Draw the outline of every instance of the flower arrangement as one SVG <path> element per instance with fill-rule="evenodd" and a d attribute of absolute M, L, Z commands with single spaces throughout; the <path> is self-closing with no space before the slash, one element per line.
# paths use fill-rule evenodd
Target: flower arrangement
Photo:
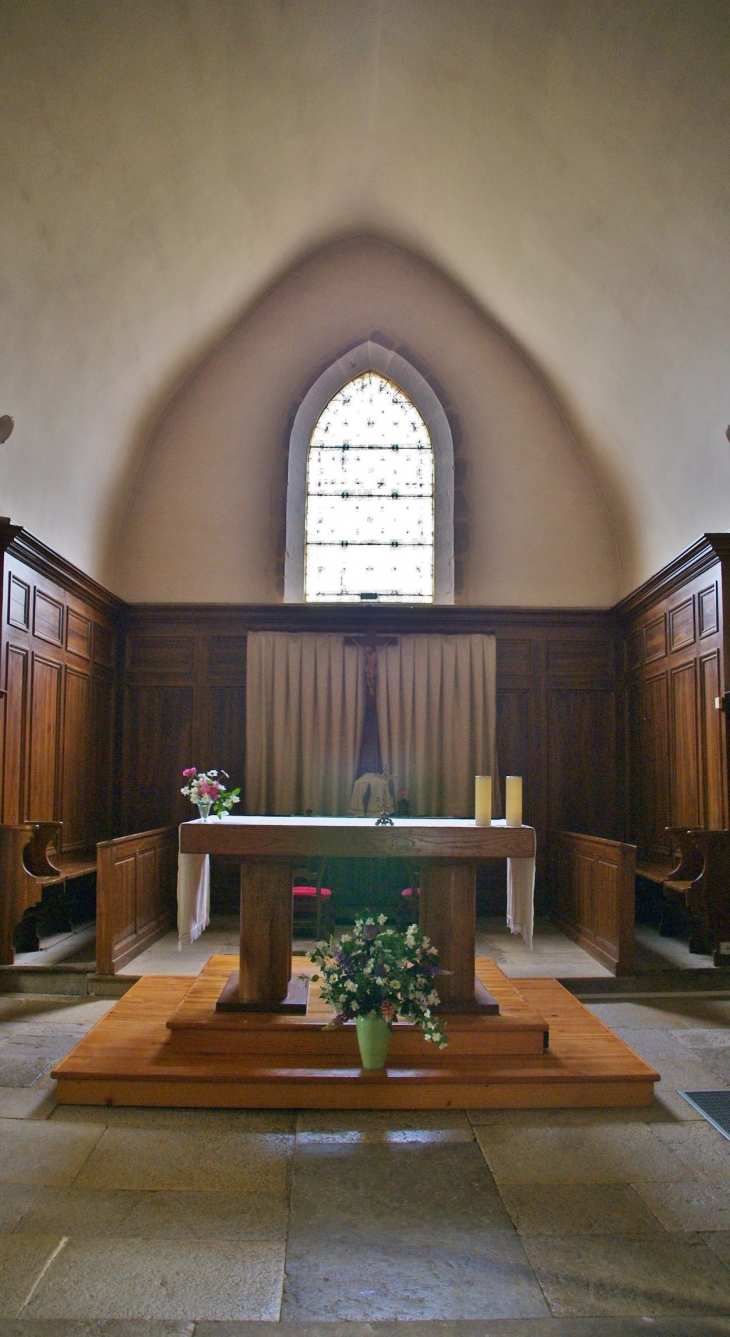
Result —
<path fill-rule="evenodd" d="M 381 1017 L 390 1029 L 397 1018 L 415 1024 L 423 1031 L 425 1039 L 442 1048 L 448 1043 L 441 1021 L 432 1011 L 440 1003 L 433 978 L 440 972 L 438 951 L 413 923 L 405 931 L 387 927 L 387 917 L 381 913 L 377 918 L 357 919 L 353 933 L 343 934 L 338 943 L 334 938 L 317 944 L 309 959 L 321 968 L 321 975 L 313 975 L 312 980 L 322 979 L 322 997 L 336 1011 L 331 1027 L 365 1017 Z"/>
<path fill-rule="evenodd" d="M 202 819 L 206 820 L 211 812 L 220 819 L 224 812 L 230 812 L 233 805 L 239 802 L 240 787 L 228 791 L 217 776 L 229 777 L 225 771 L 212 770 L 199 773 L 194 766 L 183 770 L 183 777 L 187 782 L 180 792 L 197 805 Z"/>

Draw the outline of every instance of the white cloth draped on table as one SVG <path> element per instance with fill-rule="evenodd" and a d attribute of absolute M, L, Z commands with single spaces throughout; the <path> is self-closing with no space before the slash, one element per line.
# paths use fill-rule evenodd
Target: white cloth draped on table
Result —
<path fill-rule="evenodd" d="M 507 858 L 507 924 L 512 934 L 521 934 L 528 950 L 532 950 L 534 918 L 535 854 L 534 850 L 532 858 Z"/>
<path fill-rule="evenodd" d="M 357 645 L 346 645 L 343 635 L 330 634 L 251 632 L 247 639 L 247 744 L 246 803 L 249 813 L 288 814 L 310 810 L 316 814 L 344 814 L 348 810 L 358 760 L 364 715 L 363 651 Z"/>
<path fill-rule="evenodd" d="M 178 909 L 178 949 L 190 945 L 203 933 L 209 922 L 210 914 L 210 876 L 208 855 L 178 853 L 177 903 Z"/>
<path fill-rule="evenodd" d="M 466 818 L 474 816 L 474 775 L 492 775 L 495 816 L 501 811 L 495 744 L 496 710 L 496 637 L 488 635 L 470 634 L 462 635 L 399 635 L 397 642 L 378 651 L 377 707 L 382 760 L 392 776 L 396 795 L 403 789 L 411 794 L 410 809 L 412 816 L 440 815 Z"/>

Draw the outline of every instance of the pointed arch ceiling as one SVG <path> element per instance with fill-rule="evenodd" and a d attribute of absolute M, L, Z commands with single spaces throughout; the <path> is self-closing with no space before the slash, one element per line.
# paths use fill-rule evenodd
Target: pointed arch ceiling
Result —
<path fill-rule="evenodd" d="M 305 306 L 318 266 L 295 263 L 337 235 L 372 233 L 427 261 L 483 323 L 521 351 L 531 395 L 538 383 L 562 424 L 565 473 L 577 518 L 595 531 L 593 560 L 579 580 L 568 575 L 583 548 L 548 555 L 549 579 L 520 585 L 527 598 L 517 599 L 506 575 L 472 588 L 469 598 L 606 603 L 644 578 L 702 532 L 730 525 L 730 384 L 727 373 L 730 249 L 728 197 L 730 12 L 724 0 L 655 5 L 628 0 L 522 0 L 354 0 L 281 6 L 260 1 L 69 6 L 62 0 L 27 0 L 1 8 L 0 146 L 3 181 L 0 246 L 4 357 L 0 373 L 0 411 L 14 414 L 17 429 L 0 452 L 3 509 L 99 579 L 130 595 L 151 581 L 129 559 L 129 535 L 140 535 L 141 488 L 155 491 L 170 460 L 154 455 L 192 373 L 248 314 L 287 301 L 278 280 L 297 269 Z M 470 460 L 488 492 L 494 455 L 489 423 L 471 415 Z M 551 448 L 534 438 L 529 459 L 557 471 Z M 257 401 L 250 413 L 272 423 L 281 406 Z M 543 501 L 561 527 L 560 486 Z M 368 332 L 365 313 L 349 313 L 352 337 Z M 262 558 L 243 543 L 236 554 L 244 565 Z M 262 440 L 251 445 L 251 469 L 269 446 Z M 268 506 L 266 552 L 276 547 Z M 262 399 L 284 392 L 274 377 Z M 293 356 L 291 384 L 306 371 Z M 192 597 L 190 579 L 172 597 Z M 214 450 L 209 473 L 225 468 Z M 502 464 L 512 447 L 500 437 Z M 173 588 L 164 575 L 159 598 Z"/>

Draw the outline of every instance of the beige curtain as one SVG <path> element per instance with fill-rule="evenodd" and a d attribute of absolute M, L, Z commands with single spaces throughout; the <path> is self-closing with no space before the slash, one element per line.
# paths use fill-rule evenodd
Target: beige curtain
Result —
<path fill-rule="evenodd" d="M 343 635 L 255 632 L 247 637 L 247 730 L 246 809 L 252 813 L 284 814 L 303 813 L 310 808 L 314 814 L 336 815 L 347 813 L 359 753 L 364 712 L 364 693 L 361 649 L 345 645 Z"/>
<path fill-rule="evenodd" d="M 395 779 L 396 791 L 410 791 L 412 816 L 474 817 L 474 775 L 492 774 L 495 793 L 494 815 L 501 813 L 495 746 L 496 702 L 496 637 L 477 635 L 422 635 L 400 636 L 396 644 L 379 651 L 377 702 L 382 759 Z"/>

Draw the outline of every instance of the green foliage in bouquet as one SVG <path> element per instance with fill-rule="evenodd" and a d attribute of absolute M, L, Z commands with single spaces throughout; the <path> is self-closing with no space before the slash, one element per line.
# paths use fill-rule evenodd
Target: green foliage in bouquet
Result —
<path fill-rule="evenodd" d="M 321 969 L 321 975 L 313 975 L 313 980 L 322 980 L 322 998 L 333 1008 L 335 1015 L 331 1025 L 338 1026 L 362 1016 L 380 1016 L 391 1026 L 396 1019 L 415 1024 L 423 1031 L 425 1039 L 442 1048 L 448 1043 L 440 1018 L 433 1013 L 440 1000 L 433 981 L 440 972 L 438 951 L 413 923 L 405 931 L 387 926 L 387 917 L 381 914 L 378 918 L 356 919 L 354 932 L 343 934 L 338 943 L 334 938 L 317 944 L 309 959 Z"/>

